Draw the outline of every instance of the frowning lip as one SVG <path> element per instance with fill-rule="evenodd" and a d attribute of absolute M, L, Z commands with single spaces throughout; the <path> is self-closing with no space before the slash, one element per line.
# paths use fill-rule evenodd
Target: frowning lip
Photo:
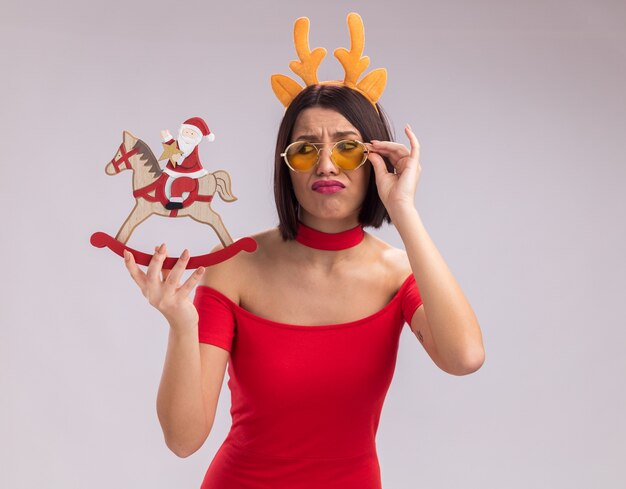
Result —
<path fill-rule="evenodd" d="M 344 184 L 338 181 L 334 180 L 318 180 L 312 184 L 312 189 L 315 190 L 321 187 L 338 186 L 342 188 L 346 188 Z"/>

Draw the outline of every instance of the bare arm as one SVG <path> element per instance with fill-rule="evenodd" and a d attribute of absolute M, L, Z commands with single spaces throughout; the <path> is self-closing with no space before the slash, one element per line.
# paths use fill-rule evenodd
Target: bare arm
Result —
<path fill-rule="evenodd" d="M 166 356 L 157 398 L 157 412 L 167 446 L 177 455 L 183 457 L 188 456 L 202 446 L 210 431 L 213 417 L 208 414 L 204 401 L 203 374 L 200 347 L 198 340 L 198 315 L 189 295 L 204 272 L 203 268 L 196 270 L 181 287 L 179 282 L 189 258 L 189 254 L 186 249 L 170 272 L 164 271 L 161 279 L 162 264 L 167 254 L 165 245 L 161 245 L 153 257 L 146 273 L 142 272 L 136 264 L 132 255 L 126 251 L 124 259 L 129 272 L 151 305 L 158 309 L 168 321 L 170 328 Z M 225 364 L 222 357 L 213 355 L 214 360 Z"/>
<path fill-rule="evenodd" d="M 408 124 L 404 129 L 411 146 L 410 150 L 400 143 L 372 140 L 369 157 L 374 168 L 379 195 L 403 241 L 423 304 L 412 318 L 411 327 L 437 365 L 445 371 L 455 375 L 464 375 L 478 370 L 484 362 L 485 354 L 480 326 L 473 310 L 461 288 L 428 234 L 415 207 L 415 193 L 421 171 L 419 142 Z M 382 156 L 386 156 L 394 168 L 393 173 L 388 171 Z"/>
<path fill-rule="evenodd" d="M 431 344 L 432 357 L 440 368 L 448 373 L 456 375 L 464 375 L 474 372 L 482 366 L 485 356 L 480 326 L 473 310 L 459 285 L 425 229 L 417 211 L 413 208 L 403 213 L 398 212 L 392 217 L 393 221 L 401 236 L 405 246 L 424 306 L 421 315 L 414 315 L 410 328 L 421 333 L 425 345 Z"/>
<path fill-rule="evenodd" d="M 156 401 L 157 413 L 167 446 L 178 456 L 183 457 L 190 455 L 200 448 L 210 433 L 212 422 L 205 411 L 205 404 L 203 399 L 200 348 L 196 323 L 179 327 L 170 325 L 166 356 Z"/>

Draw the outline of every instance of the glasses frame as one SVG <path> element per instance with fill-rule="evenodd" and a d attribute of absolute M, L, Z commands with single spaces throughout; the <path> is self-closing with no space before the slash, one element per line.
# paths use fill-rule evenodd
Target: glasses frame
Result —
<path fill-rule="evenodd" d="M 304 173 L 308 172 L 315 168 L 319 164 L 320 158 L 320 152 L 323 146 L 331 143 L 314 143 L 314 142 L 298 140 L 290 143 L 280 155 L 284 160 L 290 170 L 295 172 Z M 330 159 L 335 166 L 343 171 L 353 171 L 359 168 L 367 161 L 369 154 L 369 149 L 364 142 L 356 139 L 342 139 L 342 140 L 335 142 L 331 148 L 330 153 Z M 360 144 L 364 148 L 363 159 L 359 165 L 352 169 L 345 169 L 336 163 L 333 158 L 333 151 L 338 144 L 346 142 L 355 142 Z M 317 150 L 317 159 L 314 165 L 307 170 L 298 170 L 292 167 L 288 161 L 287 154 L 290 147 L 296 144 L 301 144 L 303 143 L 310 144 Z"/>

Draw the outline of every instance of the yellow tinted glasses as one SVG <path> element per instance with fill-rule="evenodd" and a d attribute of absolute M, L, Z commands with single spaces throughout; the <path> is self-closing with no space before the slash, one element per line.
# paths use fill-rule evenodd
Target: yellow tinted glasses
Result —
<path fill-rule="evenodd" d="M 320 152 L 325 143 L 316 143 L 304 141 L 295 141 L 289 145 L 281 155 L 288 166 L 292 171 L 303 172 L 309 171 L 319 162 Z M 342 140 L 333 144 L 330 155 L 331 161 L 338 167 L 344 170 L 354 170 L 360 167 L 367 159 L 369 151 L 363 142 L 356 140 Z"/>

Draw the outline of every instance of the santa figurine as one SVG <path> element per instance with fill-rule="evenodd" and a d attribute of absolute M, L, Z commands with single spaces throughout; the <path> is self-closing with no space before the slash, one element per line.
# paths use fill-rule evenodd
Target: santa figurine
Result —
<path fill-rule="evenodd" d="M 195 188 L 197 184 L 196 180 L 208 173 L 203 167 L 198 157 L 198 145 L 205 138 L 210 142 L 214 141 L 215 136 L 209 129 L 205 121 L 199 117 L 193 117 L 184 121 L 179 130 L 176 142 L 168 130 L 161 131 L 161 135 L 164 145 L 171 145 L 173 142 L 182 153 L 173 154 L 163 170 L 169 177 L 165 184 L 165 193 L 168 199 L 165 207 L 169 210 L 182 208 L 184 200 Z"/>

